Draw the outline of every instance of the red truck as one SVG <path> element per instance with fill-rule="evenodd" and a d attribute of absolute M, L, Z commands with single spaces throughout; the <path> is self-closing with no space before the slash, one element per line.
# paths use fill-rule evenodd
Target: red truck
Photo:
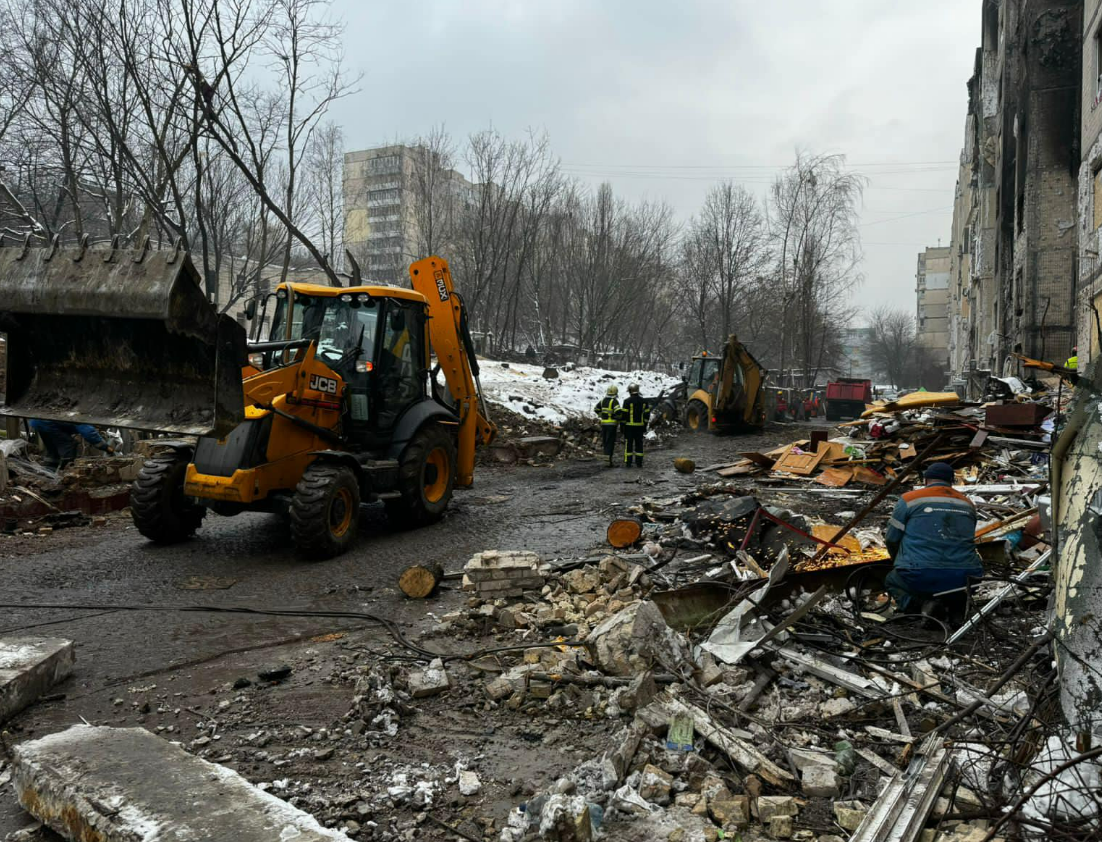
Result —
<path fill-rule="evenodd" d="M 864 411 L 867 404 L 872 402 L 872 381 L 867 379 L 847 378 L 841 378 L 827 384 L 825 399 L 825 413 L 827 420 L 857 419 Z"/>

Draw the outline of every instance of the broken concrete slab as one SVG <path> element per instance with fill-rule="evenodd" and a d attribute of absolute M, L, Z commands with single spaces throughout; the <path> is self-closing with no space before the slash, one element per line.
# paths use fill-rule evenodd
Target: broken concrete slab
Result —
<path fill-rule="evenodd" d="M 413 671 L 409 674 L 408 681 L 409 692 L 413 698 L 423 698 L 447 691 L 451 686 L 449 676 L 444 666 L 442 659 L 434 659 L 427 668 Z"/>
<path fill-rule="evenodd" d="M 72 641 L 61 638 L 23 637 L 0 638 L 0 723 L 5 721 L 30 704 L 71 673 L 75 659 Z"/>
<path fill-rule="evenodd" d="M 842 782 L 837 772 L 831 767 L 819 765 L 811 765 L 802 770 L 801 774 L 802 782 L 802 789 L 805 795 L 812 797 L 823 797 L 835 799 L 840 796 Z"/>
<path fill-rule="evenodd" d="M 478 794 L 481 790 L 482 786 L 481 781 L 476 773 L 468 770 L 461 770 L 458 775 L 458 787 L 461 795 L 469 797 Z"/>
<path fill-rule="evenodd" d="M 673 784 L 673 777 L 665 771 L 649 763 L 642 769 L 642 775 L 639 786 L 639 793 L 641 797 L 650 802 L 664 806 L 669 805 L 671 788 Z"/>
<path fill-rule="evenodd" d="M 684 637 L 669 627 L 654 602 L 645 601 L 630 605 L 607 619 L 591 631 L 586 641 L 587 646 L 593 651 L 597 665 L 607 674 L 619 676 L 632 676 L 656 666 L 665 666 L 668 671 L 688 658 L 688 645 Z"/>
<path fill-rule="evenodd" d="M 232 770 L 201 759 L 143 729 L 76 725 L 65 731 L 18 745 L 13 750 L 13 782 L 21 807 L 68 839 L 93 839 L 97 842 L 131 842 L 155 839 L 159 842 L 181 842 L 198 839 L 232 839 L 236 842 L 269 842 L 280 839 L 298 842 L 348 841 L 346 834 L 324 828 L 311 816 L 254 786 Z"/>

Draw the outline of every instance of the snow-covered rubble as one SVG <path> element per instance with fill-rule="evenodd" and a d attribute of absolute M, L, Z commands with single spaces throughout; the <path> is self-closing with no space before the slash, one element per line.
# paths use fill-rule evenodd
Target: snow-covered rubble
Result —
<path fill-rule="evenodd" d="M 664 389 L 668 391 L 678 384 L 679 380 L 667 374 L 645 371 L 624 372 L 584 367 L 565 367 L 557 369 L 558 378 L 544 378 L 544 366 L 480 360 L 480 380 L 486 398 L 492 403 L 501 405 L 521 415 L 559 424 L 573 418 L 592 417 L 595 404 L 605 395 L 608 385 L 618 385 L 620 401 L 626 400 L 628 384 L 639 383 L 643 397 L 655 397 Z"/>

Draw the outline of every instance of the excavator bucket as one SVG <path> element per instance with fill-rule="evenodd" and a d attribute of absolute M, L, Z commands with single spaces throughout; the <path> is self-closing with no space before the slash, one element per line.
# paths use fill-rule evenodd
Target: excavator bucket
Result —
<path fill-rule="evenodd" d="M 59 249 L 56 244 L 44 248 L 0 247 L 0 334 L 7 334 L 6 370 L 0 415 L 67 421 L 196 435 L 225 435 L 244 419 L 241 367 L 245 360 L 245 331 L 231 318 L 218 314 L 201 289 L 199 276 L 187 253 L 176 249 L 163 251 L 127 250 Z"/>

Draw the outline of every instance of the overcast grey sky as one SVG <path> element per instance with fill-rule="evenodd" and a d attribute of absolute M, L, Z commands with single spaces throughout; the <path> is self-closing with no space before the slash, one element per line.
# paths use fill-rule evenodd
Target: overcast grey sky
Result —
<path fill-rule="evenodd" d="M 346 22 L 347 66 L 364 74 L 360 92 L 337 105 L 332 117 L 343 126 L 348 151 L 423 133 L 441 122 L 458 138 L 491 125 L 514 137 L 532 127 L 546 130 L 567 171 L 592 184 L 608 179 L 620 195 L 668 200 L 682 221 L 694 214 L 711 182 L 731 177 L 763 195 L 772 176 L 800 148 L 816 153 L 845 153 L 851 168 L 871 178 L 862 213 L 865 282 L 853 299 L 866 309 L 882 304 L 913 308 L 916 254 L 925 245 L 947 244 L 967 99 L 966 88 L 980 34 L 981 0 L 586 0 L 336 0 L 332 11 Z"/>

